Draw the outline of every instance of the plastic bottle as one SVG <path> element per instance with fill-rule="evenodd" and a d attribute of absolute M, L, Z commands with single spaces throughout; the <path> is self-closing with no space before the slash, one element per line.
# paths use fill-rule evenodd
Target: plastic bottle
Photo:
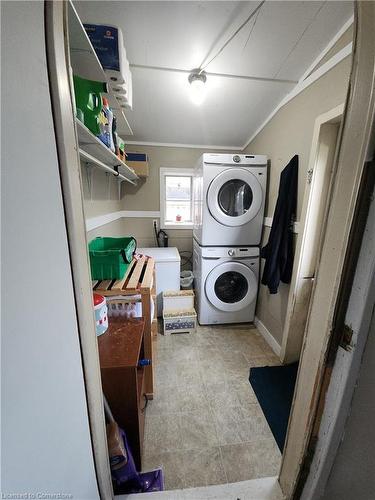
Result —
<path fill-rule="evenodd" d="M 118 141 L 117 136 L 118 138 L 117 131 L 117 121 L 116 116 L 113 115 L 112 128 L 112 136 L 114 147 L 114 152 L 118 157 L 119 152 Z"/>
<path fill-rule="evenodd" d="M 152 364 L 151 360 L 149 359 L 140 359 L 138 363 L 138 367 L 149 366 Z"/>
<path fill-rule="evenodd" d="M 98 136 L 101 141 L 115 154 L 115 148 L 114 144 L 112 131 L 113 127 L 113 118 L 114 116 L 112 110 L 110 109 L 108 101 L 106 97 L 102 97 L 103 105 L 102 110 L 99 117 L 100 133 Z"/>
<path fill-rule="evenodd" d="M 74 88 L 77 118 L 84 123 L 84 124 L 94 135 L 98 135 L 101 133 L 99 120 L 99 116 L 102 112 L 103 104 L 101 93 L 107 92 L 107 83 L 93 81 L 81 78 L 77 75 L 73 75 Z"/>

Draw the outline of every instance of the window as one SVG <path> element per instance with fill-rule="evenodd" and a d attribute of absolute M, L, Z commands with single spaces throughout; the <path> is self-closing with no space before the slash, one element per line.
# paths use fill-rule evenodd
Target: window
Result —
<path fill-rule="evenodd" d="M 192 212 L 193 206 L 193 169 L 179 168 L 160 168 L 160 200 L 161 222 L 161 228 L 165 229 L 188 228 L 193 228 L 193 216 Z"/>

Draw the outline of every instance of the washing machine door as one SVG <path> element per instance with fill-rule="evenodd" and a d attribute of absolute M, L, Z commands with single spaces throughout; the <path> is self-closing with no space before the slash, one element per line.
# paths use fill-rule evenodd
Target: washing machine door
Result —
<path fill-rule="evenodd" d="M 255 300 L 257 292 L 257 278 L 251 269 L 242 263 L 234 261 L 230 261 L 217 265 L 208 275 L 205 282 L 205 291 L 207 299 L 211 302 L 211 304 L 221 311 L 228 312 L 232 312 L 241 310 L 247 307 Z"/>
<path fill-rule="evenodd" d="M 248 170 L 241 168 L 235 168 L 231 167 L 217 175 L 212 181 L 207 192 L 207 206 L 212 216 L 220 223 L 226 226 L 241 226 L 251 221 L 258 213 L 262 205 L 263 195 L 261 186 L 255 175 Z"/>

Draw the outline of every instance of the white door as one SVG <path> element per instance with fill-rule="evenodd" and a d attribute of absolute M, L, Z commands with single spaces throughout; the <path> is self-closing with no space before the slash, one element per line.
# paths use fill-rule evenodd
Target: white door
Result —
<path fill-rule="evenodd" d="M 207 206 L 212 216 L 221 224 L 232 227 L 244 225 L 252 220 L 258 213 L 262 205 L 263 194 L 261 186 L 257 179 L 252 173 L 245 169 L 231 167 L 217 175 L 212 181 L 207 192 Z"/>
<path fill-rule="evenodd" d="M 207 298 L 211 304 L 221 311 L 228 312 L 240 311 L 248 306 L 255 300 L 257 292 L 257 278 L 251 269 L 242 263 L 229 261 L 220 264 L 212 270 L 206 278 L 205 287 L 205 291 Z"/>

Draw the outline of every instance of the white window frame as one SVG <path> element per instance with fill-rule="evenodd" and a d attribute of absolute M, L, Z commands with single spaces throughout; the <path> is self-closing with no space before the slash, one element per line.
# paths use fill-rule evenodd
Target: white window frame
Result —
<path fill-rule="evenodd" d="M 166 209 L 166 199 L 165 178 L 168 176 L 179 176 L 184 177 L 188 176 L 192 178 L 191 189 L 191 210 L 193 211 L 194 202 L 194 195 L 193 182 L 194 168 L 182 168 L 164 167 L 160 169 L 160 228 L 165 230 L 172 229 L 193 229 L 193 222 L 169 223 L 165 221 Z M 193 218 L 193 212 L 191 213 Z"/>

